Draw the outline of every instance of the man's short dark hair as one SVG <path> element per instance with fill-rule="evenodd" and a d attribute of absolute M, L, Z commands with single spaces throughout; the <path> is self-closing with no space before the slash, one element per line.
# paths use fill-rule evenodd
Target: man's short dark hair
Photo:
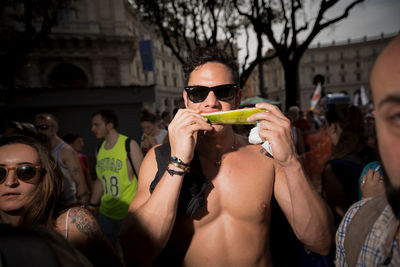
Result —
<path fill-rule="evenodd" d="M 93 112 L 92 118 L 97 115 L 99 115 L 101 116 L 103 121 L 107 124 L 109 123 L 113 123 L 114 129 L 116 129 L 118 125 L 118 119 L 114 111 L 110 110 L 100 110 L 94 113 Z"/>
<path fill-rule="evenodd" d="M 147 110 L 143 110 L 141 115 L 140 122 L 149 122 L 155 124 L 157 120 L 156 116 Z"/>
<path fill-rule="evenodd" d="M 170 112 L 168 111 L 163 111 L 161 115 L 162 120 L 163 119 L 169 115 L 170 115 Z"/>
<path fill-rule="evenodd" d="M 220 49 L 216 47 L 200 47 L 191 52 L 191 53 L 186 60 L 185 64 L 183 66 L 184 77 L 185 81 L 185 85 L 187 85 L 191 74 L 197 67 L 202 65 L 208 62 L 216 62 L 221 63 L 227 66 L 231 70 L 234 83 L 239 85 L 239 79 L 238 68 L 237 64 L 233 58 L 229 55 Z"/>

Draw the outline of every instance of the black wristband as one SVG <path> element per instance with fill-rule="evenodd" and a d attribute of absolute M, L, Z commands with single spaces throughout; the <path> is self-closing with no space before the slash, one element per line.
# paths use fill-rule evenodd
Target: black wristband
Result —
<path fill-rule="evenodd" d="M 187 172 L 183 171 L 179 171 L 173 170 L 168 168 L 167 171 L 171 176 L 176 175 L 183 175 Z"/>

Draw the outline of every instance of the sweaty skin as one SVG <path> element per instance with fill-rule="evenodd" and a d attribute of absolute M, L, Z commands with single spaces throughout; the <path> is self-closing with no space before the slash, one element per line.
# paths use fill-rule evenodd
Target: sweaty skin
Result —
<path fill-rule="evenodd" d="M 260 121 L 260 138 L 271 141 L 274 159 L 260 153 L 261 145 L 249 145 L 246 138 L 234 134 L 231 125 L 210 124 L 199 114 L 204 113 L 232 110 L 239 106 L 241 91 L 231 101 L 219 101 L 212 90 L 202 103 L 191 103 L 184 91 L 183 95 L 187 109 L 180 109 L 169 126 L 169 138 L 171 149 L 171 156 L 175 156 L 187 163 L 193 159 L 195 149 L 199 157 L 204 174 L 211 184 L 206 193 L 206 204 L 191 217 L 177 214 L 178 199 L 184 177 L 180 175 L 171 175 L 166 172 L 151 195 L 149 187 L 157 171 L 154 148 L 149 151 L 144 160 L 139 175 L 138 192 L 130 207 L 129 212 L 121 229 L 120 239 L 127 264 L 150 265 L 152 261 L 164 248 L 170 257 L 183 260 L 183 266 L 272 266 L 269 248 L 269 233 L 271 210 L 271 199 L 273 193 L 298 238 L 309 248 L 318 253 L 327 254 L 330 248 L 332 237 L 326 206 L 304 175 L 300 164 L 297 160 L 292 139 L 289 120 L 274 106 L 264 103 L 256 106 L 271 111 L 256 114 L 248 119 L 252 121 Z M 232 83 L 233 79 L 230 71 L 223 63 L 209 62 L 195 69 L 191 74 L 188 85 L 196 85 L 213 86 Z M 181 170 L 170 164 L 169 169 Z M 221 166 L 215 163 L 221 160 Z"/>

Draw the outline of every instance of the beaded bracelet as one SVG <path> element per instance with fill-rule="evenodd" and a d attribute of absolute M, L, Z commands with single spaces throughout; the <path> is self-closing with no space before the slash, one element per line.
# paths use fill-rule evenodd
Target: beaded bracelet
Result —
<path fill-rule="evenodd" d="M 185 163 L 180 159 L 174 156 L 173 156 L 169 158 L 169 161 L 174 162 L 181 165 L 188 167 L 189 167 L 189 164 L 187 163 Z"/>
<path fill-rule="evenodd" d="M 86 205 L 86 209 L 92 212 L 96 210 L 96 205 L 91 203 L 89 203 Z"/>
<path fill-rule="evenodd" d="M 170 157 L 169 160 L 169 164 L 171 164 L 181 169 L 185 172 L 187 172 L 191 169 L 190 168 L 189 164 L 182 162 L 183 161 L 176 157 Z"/>
<path fill-rule="evenodd" d="M 96 204 L 92 203 L 89 202 L 87 205 L 95 208 L 98 206 Z"/>

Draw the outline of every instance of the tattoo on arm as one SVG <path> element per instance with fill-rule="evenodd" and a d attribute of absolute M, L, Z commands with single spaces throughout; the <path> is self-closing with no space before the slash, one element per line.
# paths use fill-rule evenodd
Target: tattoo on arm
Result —
<path fill-rule="evenodd" d="M 75 225 L 79 232 L 83 233 L 87 235 L 89 239 L 98 239 L 101 235 L 102 237 L 102 233 L 99 226 L 97 222 L 89 213 L 89 212 L 82 208 L 75 208 L 71 210 L 69 215 L 71 219 L 70 222 L 73 225 Z"/>

